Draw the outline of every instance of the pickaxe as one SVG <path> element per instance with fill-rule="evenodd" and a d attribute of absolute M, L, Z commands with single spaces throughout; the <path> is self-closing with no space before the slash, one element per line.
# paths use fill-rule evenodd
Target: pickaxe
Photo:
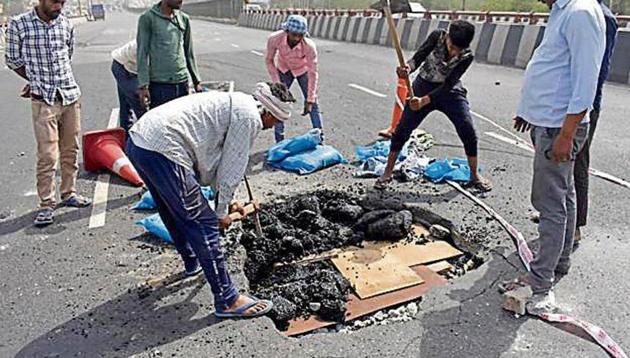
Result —
<path fill-rule="evenodd" d="M 396 28 L 392 15 L 392 13 L 399 13 L 412 12 L 412 10 L 408 0 L 380 0 L 380 1 L 370 6 L 370 8 L 382 11 L 386 18 L 394 46 L 396 50 L 400 67 L 406 66 L 399 35 Z M 406 84 L 408 88 L 408 96 L 413 97 L 414 95 L 412 86 L 408 75 L 406 79 Z"/>

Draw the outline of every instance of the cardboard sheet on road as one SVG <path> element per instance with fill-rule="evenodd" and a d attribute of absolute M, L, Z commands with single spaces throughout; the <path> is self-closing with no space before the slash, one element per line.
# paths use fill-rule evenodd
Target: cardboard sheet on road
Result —
<path fill-rule="evenodd" d="M 423 281 L 407 264 L 399 260 L 397 256 L 392 254 L 377 247 L 371 248 L 366 247 L 359 250 L 344 253 L 331 260 L 340 272 L 351 284 L 358 296 L 363 299 L 422 283 Z"/>
<path fill-rule="evenodd" d="M 412 243 L 398 243 L 392 244 L 384 242 L 369 243 L 365 243 L 365 249 L 372 250 L 378 249 L 385 254 L 394 256 L 403 264 L 410 267 L 413 266 L 437 262 L 450 258 L 462 255 L 463 253 L 445 241 L 439 240 L 420 245 Z"/>
<path fill-rule="evenodd" d="M 354 294 L 350 294 L 348 298 L 346 317 L 347 322 L 381 310 L 388 307 L 411 301 L 420 297 L 427 293 L 434 286 L 445 285 L 448 281 L 425 266 L 420 265 L 411 268 L 425 281 L 421 284 L 365 299 L 361 299 Z M 313 330 L 334 325 L 337 323 L 321 320 L 316 316 L 312 316 L 308 318 L 299 318 L 289 322 L 289 328 L 283 333 L 287 336 L 294 336 L 306 333 Z"/>
<path fill-rule="evenodd" d="M 441 261 L 428 265 L 427 267 L 431 270 L 436 273 L 442 273 L 450 271 L 455 267 L 446 261 Z"/>

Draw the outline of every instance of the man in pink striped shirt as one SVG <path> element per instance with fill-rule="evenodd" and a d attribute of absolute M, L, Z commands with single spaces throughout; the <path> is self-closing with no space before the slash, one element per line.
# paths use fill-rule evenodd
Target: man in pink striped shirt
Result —
<path fill-rule="evenodd" d="M 322 129 L 322 120 L 317 101 L 318 69 L 317 49 L 315 44 L 308 36 L 307 21 L 303 16 L 291 15 L 282 25 L 280 30 L 271 34 L 268 39 L 267 44 L 266 62 L 267 68 L 273 82 L 283 82 L 289 89 L 296 78 L 305 98 L 303 115 L 310 114 L 311 121 L 314 128 Z M 275 127 L 275 139 L 277 143 L 284 139 L 284 123 L 277 123 Z"/>

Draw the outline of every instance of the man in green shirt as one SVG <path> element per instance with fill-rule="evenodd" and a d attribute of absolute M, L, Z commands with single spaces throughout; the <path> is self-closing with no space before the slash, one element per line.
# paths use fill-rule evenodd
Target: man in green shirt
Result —
<path fill-rule="evenodd" d="M 188 82 L 189 75 L 195 87 L 195 91 L 201 92 L 200 79 L 194 57 L 191 32 L 190 20 L 188 16 L 180 10 L 183 0 L 161 0 L 161 2 L 155 5 L 148 10 L 139 18 L 137 34 L 137 61 L 139 88 L 138 92 L 141 102 L 146 106 L 154 108 L 173 99 L 184 96 L 188 94 Z"/>

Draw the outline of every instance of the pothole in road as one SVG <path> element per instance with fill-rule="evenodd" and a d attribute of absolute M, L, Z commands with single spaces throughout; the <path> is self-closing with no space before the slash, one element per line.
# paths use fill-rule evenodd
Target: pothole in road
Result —
<path fill-rule="evenodd" d="M 384 207 L 382 203 L 369 202 L 360 190 L 351 189 L 346 191 L 325 190 L 279 199 L 267 205 L 263 205 L 260 215 L 264 233 L 263 237 L 256 237 L 252 222 L 244 222 L 244 232 L 240 240 L 246 251 L 244 272 L 250 283 L 250 292 L 257 297 L 273 300 L 274 308 L 270 316 L 279 330 L 284 331 L 297 319 L 302 321 L 312 316 L 318 316 L 320 320 L 336 323 L 336 330 L 357 330 L 372 323 L 385 324 L 389 318 L 392 322 L 410 320 L 417 312 L 418 295 L 406 301 L 398 300 L 393 306 L 380 308 L 353 322 L 346 322 L 349 315 L 349 296 L 356 295 L 357 286 L 339 271 L 338 267 L 330 260 L 340 257 L 338 249 L 345 250 L 352 247 L 364 248 L 370 245 L 387 245 L 393 247 L 415 245 L 448 244 L 462 252 L 439 263 L 451 266 L 449 270 L 441 273 L 445 280 L 458 277 L 483 264 L 483 259 L 476 255 L 477 249 L 467 244 L 450 221 L 418 205 L 408 205 L 404 207 Z M 430 234 L 424 234 L 414 229 L 420 225 L 430 229 Z"/>

